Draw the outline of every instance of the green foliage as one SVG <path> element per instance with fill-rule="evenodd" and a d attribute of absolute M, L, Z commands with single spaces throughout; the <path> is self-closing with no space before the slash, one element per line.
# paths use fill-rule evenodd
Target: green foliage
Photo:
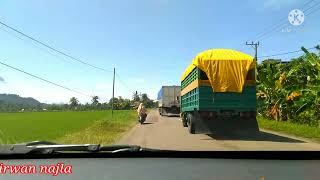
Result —
<path fill-rule="evenodd" d="M 73 97 L 71 99 L 70 97 L 69 103 L 72 108 L 76 108 L 78 106 L 79 102 L 77 98 Z"/>
<path fill-rule="evenodd" d="M 133 93 L 132 100 L 136 102 L 139 102 L 140 100 L 140 98 L 138 92 L 137 91 Z"/>
<path fill-rule="evenodd" d="M 97 106 L 99 104 L 99 100 L 98 102 L 99 98 L 98 96 L 93 96 L 92 99 L 92 105 Z"/>
<path fill-rule="evenodd" d="M 118 98 L 114 97 L 116 98 L 111 98 L 109 102 L 110 107 L 112 104 L 112 102 L 115 104 L 113 105 L 115 110 L 119 110 L 130 109 L 130 103 L 131 103 L 129 99 L 123 99 L 120 95 Z"/>
<path fill-rule="evenodd" d="M 320 111 L 319 107 L 320 101 L 320 56 L 314 53 L 309 53 L 306 49 L 302 47 L 305 54 L 297 58 L 291 60 L 288 64 L 284 64 L 277 60 L 268 60 L 258 65 L 258 77 L 257 88 L 259 96 L 258 97 L 258 112 L 263 115 L 273 119 L 284 121 L 289 121 L 302 124 L 306 124 L 310 126 L 318 126 L 320 117 Z"/>
<path fill-rule="evenodd" d="M 316 111 L 311 109 L 307 109 L 309 110 L 302 111 L 301 114 L 300 112 L 297 118 L 293 119 L 293 121 L 296 121 L 301 124 L 306 124 L 310 126 L 316 126 L 314 127 L 318 126 L 318 122 L 319 123 L 316 115 Z"/>
<path fill-rule="evenodd" d="M 148 94 L 143 93 L 145 94 L 142 94 L 140 100 L 141 98 L 141 101 L 144 105 L 146 108 L 151 108 L 156 107 L 156 104 L 151 100 L 149 98 L 147 95 Z"/>
<path fill-rule="evenodd" d="M 143 103 L 146 108 L 154 108 L 158 107 L 157 104 L 157 103 L 150 99 L 146 93 L 138 94 L 138 92 L 134 92 L 132 101 L 131 102 L 131 106 L 134 108 L 138 108 L 139 104 L 142 103 Z"/>

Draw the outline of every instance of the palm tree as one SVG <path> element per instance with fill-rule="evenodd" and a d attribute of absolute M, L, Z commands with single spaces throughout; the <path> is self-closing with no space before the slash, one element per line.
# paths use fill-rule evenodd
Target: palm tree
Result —
<path fill-rule="evenodd" d="M 132 97 L 133 101 L 138 102 L 140 101 L 140 99 L 139 95 L 137 91 L 134 92 Z"/>
<path fill-rule="evenodd" d="M 98 102 L 99 98 L 98 96 L 93 96 L 92 99 L 92 105 L 98 105 L 99 101 Z"/>
<path fill-rule="evenodd" d="M 70 106 L 73 107 L 77 107 L 79 103 L 78 99 L 74 97 L 71 97 L 69 101 Z"/>

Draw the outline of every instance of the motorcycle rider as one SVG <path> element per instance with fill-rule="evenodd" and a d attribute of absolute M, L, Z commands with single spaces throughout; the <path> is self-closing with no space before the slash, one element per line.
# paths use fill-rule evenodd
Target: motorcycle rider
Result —
<path fill-rule="evenodd" d="M 147 115 L 146 113 L 147 111 L 144 105 L 142 104 L 144 103 L 140 103 L 140 104 L 137 110 L 139 118 L 139 122 L 142 124 L 145 119 Z"/>

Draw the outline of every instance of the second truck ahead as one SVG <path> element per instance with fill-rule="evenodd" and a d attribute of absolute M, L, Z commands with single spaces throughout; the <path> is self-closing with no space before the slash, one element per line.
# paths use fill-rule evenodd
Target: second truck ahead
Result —
<path fill-rule="evenodd" d="M 158 93 L 158 106 L 159 114 L 162 115 L 179 115 L 180 111 L 180 94 L 181 90 L 180 86 L 162 86 L 162 87 Z"/>

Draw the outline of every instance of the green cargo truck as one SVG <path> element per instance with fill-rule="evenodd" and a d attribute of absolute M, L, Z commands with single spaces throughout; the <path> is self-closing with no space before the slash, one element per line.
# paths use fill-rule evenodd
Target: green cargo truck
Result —
<path fill-rule="evenodd" d="M 199 54 L 195 58 L 185 71 L 181 78 L 181 113 L 182 123 L 184 127 L 188 127 L 190 134 L 199 133 L 212 134 L 221 133 L 225 134 L 242 133 L 251 133 L 260 131 L 256 119 L 256 97 L 255 74 L 255 62 L 252 56 L 236 51 L 225 49 L 215 49 L 205 51 Z"/>

